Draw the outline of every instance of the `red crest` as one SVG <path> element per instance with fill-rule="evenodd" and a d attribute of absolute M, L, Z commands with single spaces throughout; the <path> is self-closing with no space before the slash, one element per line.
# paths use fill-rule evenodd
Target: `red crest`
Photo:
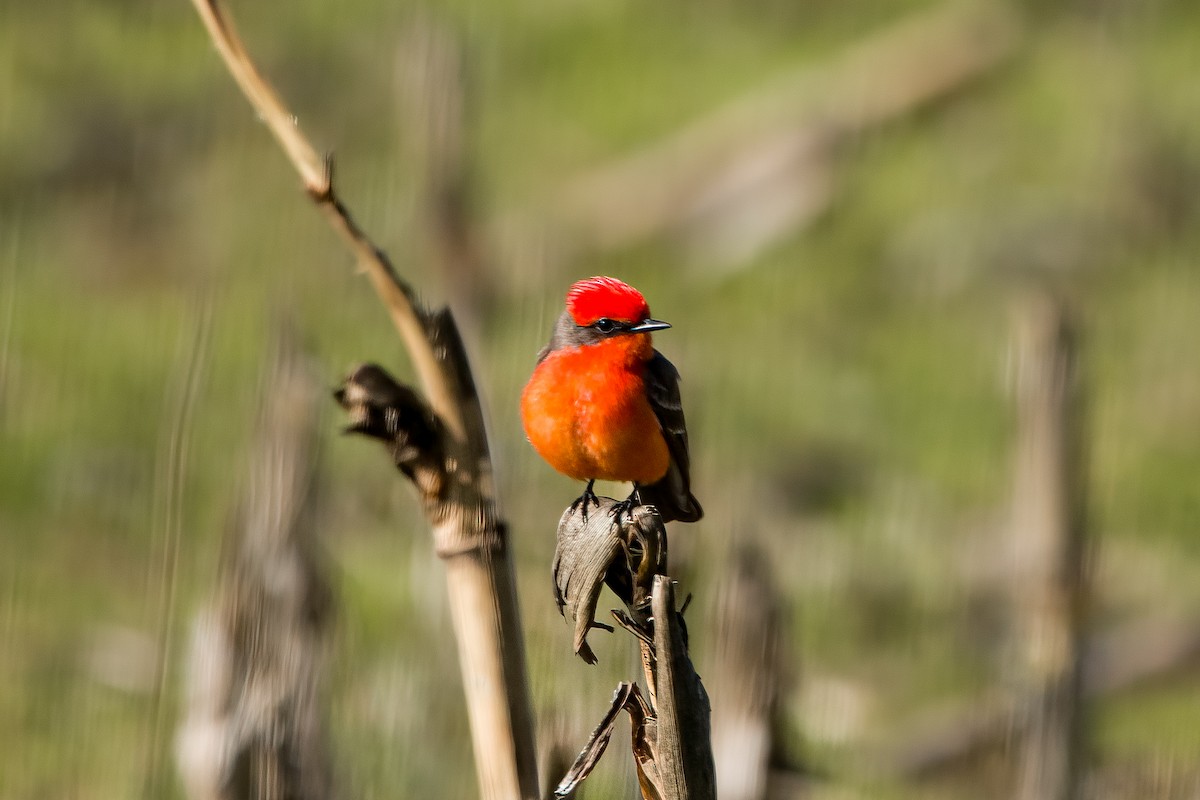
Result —
<path fill-rule="evenodd" d="M 577 282 L 568 290 L 566 302 L 567 308 L 576 324 L 583 326 L 590 325 L 603 317 L 626 323 L 635 323 L 649 318 L 649 308 L 642 294 L 631 286 L 615 278 L 598 276 Z"/>

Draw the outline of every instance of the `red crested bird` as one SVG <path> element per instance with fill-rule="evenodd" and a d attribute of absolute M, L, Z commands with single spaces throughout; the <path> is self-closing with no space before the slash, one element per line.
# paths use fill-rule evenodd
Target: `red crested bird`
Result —
<path fill-rule="evenodd" d="M 643 295 L 630 285 L 610 277 L 593 277 L 574 284 L 567 293 L 566 308 L 555 326 L 548 345 L 539 353 L 535 370 L 522 395 L 521 414 L 527 437 L 537 452 L 560 473 L 589 483 L 579 501 L 586 512 L 588 501 L 599 503 L 592 490 L 595 480 L 633 482 L 634 490 L 621 506 L 628 510 L 639 504 L 655 505 L 664 521 L 698 521 L 704 512 L 690 490 L 688 438 L 679 392 L 679 374 L 674 365 L 652 347 L 651 332 L 671 327 L 668 323 L 653 319 Z"/>

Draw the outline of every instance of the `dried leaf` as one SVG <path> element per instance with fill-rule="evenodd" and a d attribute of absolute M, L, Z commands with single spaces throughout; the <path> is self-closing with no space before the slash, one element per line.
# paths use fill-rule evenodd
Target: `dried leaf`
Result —
<path fill-rule="evenodd" d="M 595 621 L 595 611 L 600 591 L 610 570 L 629 570 L 621 537 L 621 526 L 611 512 L 617 502 L 609 498 L 600 498 L 600 505 L 573 506 L 565 511 L 558 526 L 558 537 L 553 569 L 556 601 L 563 616 L 568 615 L 575 623 L 573 650 L 588 664 L 596 664 L 596 657 L 586 640 L 589 629 L 599 627 L 612 631 L 611 627 Z"/>
<path fill-rule="evenodd" d="M 446 483 L 442 425 L 434 412 L 412 388 L 396 382 L 383 368 L 373 364 L 358 365 L 334 393 L 335 399 L 349 413 L 350 423 L 345 429 L 345 433 L 356 433 L 380 440 L 387 444 L 397 467 L 416 484 L 429 501 L 439 498 Z"/>
<path fill-rule="evenodd" d="M 615 722 L 621 710 L 629 705 L 631 693 L 636 692 L 636 685 L 622 682 L 618 686 L 614 693 L 612 703 L 609 710 L 592 734 L 570 769 L 555 789 L 555 796 L 561 798 L 568 797 L 591 772 L 607 748 Z"/>
<path fill-rule="evenodd" d="M 626 705 L 631 721 L 631 745 L 641 793 L 644 800 L 662 800 L 663 794 L 656 758 L 657 746 L 657 718 L 635 684 L 630 699 Z"/>

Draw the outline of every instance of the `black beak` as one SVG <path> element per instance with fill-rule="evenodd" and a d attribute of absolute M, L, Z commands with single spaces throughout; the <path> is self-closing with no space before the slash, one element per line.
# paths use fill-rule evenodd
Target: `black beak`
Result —
<path fill-rule="evenodd" d="M 652 319 L 646 319 L 627 329 L 628 332 L 643 333 L 666 329 L 671 327 L 670 323 Z"/>

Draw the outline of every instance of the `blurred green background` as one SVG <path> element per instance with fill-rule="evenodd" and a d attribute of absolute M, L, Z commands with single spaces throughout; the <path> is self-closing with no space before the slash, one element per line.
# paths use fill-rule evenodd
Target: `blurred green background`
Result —
<path fill-rule="evenodd" d="M 655 343 L 681 369 L 703 522 L 674 533 L 701 675 L 712 648 L 709 611 L 735 541 L 761 546 L 785 604 L 793 678 L 783 698 L 786 758 L 811 770 L 816 797 L 1006 797 L 1012 789 L 1003 753 L 933 781 L 907 782 L 873 767 L 872 754 L 906 739 L 924 712 L 962 707 L 1011 681 L 1013 652 L 1005 576 L 1014 432 L 1011 386 L 1011 309 L 1016 287 L 1047 279 L 1074 301 L 1083 333 L 1094 630 L 1158 615 L 1200 622 L 1200 367 L 1200 82 L 1200 6 L 1189 0 L 1073 0 L 949 7 L 984 20 L 960 48 L 987 63 L 917 103 L 872 117 L 859 102 L 907 73 L 838 72 L 881 33 L 935 19 L 944 6 L 916 0 L 534 0 L 429 3 L 301 2 L 232 5 L 247 44 L 318 147 L 337 151 L 340 191 L 358 220 L 432 303 L 459 296 L 434 266 L 428 232 L 430 155 L 417 45 L 430 37 L 462 48 L 467 205 L 487 284 L 471 343 L 488 410 L 505 513 L 512 522 L 536 710 L 582 745 L 618 679 L 639 675 L 629 638 L 593 634 L 600 667 L 576 660 L 549 590 L 554 523 L 580 488 L 543 465 L 524 441 L 516 411 L 519 391 L 574 279 L 613 274 L 643 289 L 656 315 L 676 325 Z M 182 797 L 171 760 L 189 621 L 214 584 L 222 531 L 241 488 L 272 325 L 284 316 L 300 331 L 331 388 L 353 362 L 374 360 L 407 377 L 408 362 L 380 305 L 225 72 L 189 3 L 56 0 L 0 5 L 0 797 L 16 799 Z M 348 797 L 474 796 L 469 744 L 440 569 L 412 493 L 372 445 L 336 435 L 341 420 L 331 400 L 325 426 L 326 526 L 341 607 L 333 651 L 331 726 L 339 783 Z M 815 199 L 766 236 L 683 214 L 633 236 L 608 238 L 576 204 L 580 176 L 665 139 L 668 165 L 676 131 L 767 91 L 727 136 L 753 156 L 780 125 L 823 123 L 810 176 L 750 212 L 757 222 L 812 184 Z M 1100 700 L 1088 716 L 1089 797 L 1194 797 L 1200 778 L 1200 680 L 1186 668 Z M 626 755 L 612 748 L 589 796 L 634 796 Z M 615 196 L 635 216 L 659 182 L 652 169 Z"/>

